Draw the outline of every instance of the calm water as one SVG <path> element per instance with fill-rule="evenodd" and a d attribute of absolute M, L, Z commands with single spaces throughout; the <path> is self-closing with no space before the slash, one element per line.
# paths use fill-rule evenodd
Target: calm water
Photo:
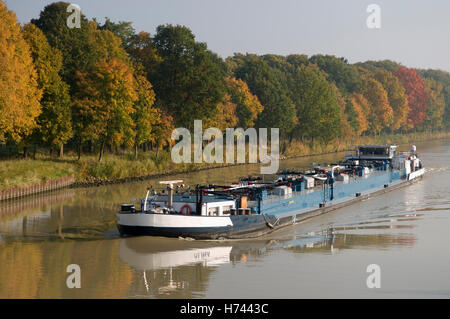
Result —
<path fill-rule="evenodd" d="M 121 203 L 138 201 L 149 184 L 155 185 L 157 181 L 153 181 L 80 189 L 68 189 L 0 204 L 0 298 L 303 298 L 355 297 L 360 298 L 450 298 L 450 252 L 448 235 L 450 231 L 450 140 L 416 145 L 427 169 L 426 177 L 413 185 L 295 225 L 256 240 L 216 242 L 143 237 L 123 239 L 119 237 L 115 227 L 115 214 Z M 241 177 L 260 172 L 256 164 L 200 172 L 174 177 L 184 179 L 187 184 L 232 182 Z M 329 155 L 282 161 L 281 167 L 292 168 L 308 167 L 311 162 L 325 163 L 342 158 L 343 154 Z M 371 263 L 381 266 L 381 289 L 369 289 L 366 284 L 367 268 Z M 69 264 L 78 264 L 81 269 L 81 288 L 69 289 L 66 284 L 67 275 L 66 268 Z"/>

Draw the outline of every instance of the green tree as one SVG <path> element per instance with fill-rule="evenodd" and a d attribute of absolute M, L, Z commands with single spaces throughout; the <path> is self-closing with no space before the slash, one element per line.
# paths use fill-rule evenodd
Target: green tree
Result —
<path fill-rule="evenodd" d="M 38 142 L 51 147 L 58 147 L 60 151 L 60 157 L 63 157 L 63 146 L 72 136 L 71 115 L 69 89 L 67 84 L 63 82 L 58 73 L 62 66 L 62 56 L 59 50 L 51 47 L 42 31 L 32 24 L 26 24 L 22 31 L 24 38 L 30 46 L 33 59 L 38 75 L 38 86 L 44 92 L 40 101 L 42 108 L 42 112 L 37 119 L 38 126 L 35 130 L 35 136 Z"/>
<path fill-rule="evenodd" d="M 125 51 L 122 47 L 122 40 L 104 26 L 102 30 L 95 21 L 90 21 L 81 13 L 80 28 L 69 28 L 67 25 L 67 19 L 71 13 L 67 13 L 68 2 L 56 2 L 46 6 L 40 14 L 39 19 L 33 19 L 31 22 L 41 29 L 46 36 L 50 45 L 55 48 L 61 51 L 63 58 L 63 65 L 60 73 L 64 81 L 70 85 L 71 89 L 71 94 L 74 94 L 76 80 L 76 72 L 87 72 L 95 66 L 95 64 L 104 59 L 116 58 L 130 65 L 130 62 Z"/>
<path fill-rule="evenodd" d="M 67 18 L 71 15 L 67 11 L 67 7 L 71 4 L 66 2 L 56 2 L 48 5 L 41 12 L 38 19 L 32 19 L 31 22 L 41 29 L 46 36 L 50 45 L 55 48 L 61 51 L 63 58 L 63 65 L 60 73 L 64 81 L 72 87 L 75 82 L 75 74 L 77 71 L 84 72 L 91 67 L 96 62 L 95 51 L 90 40 L 92 27 L 89 22 L 83 14 L 81 14 L 81 28 L 69 28 L 67 25 Z"/>
<path fill-rule="evenodd" d="M 309 60 L 310 62 L 315 64 L 328 75 L 328 80 L 334 82 L 340 91 L 345 95 L 352 92 L 356 92 L 360 90 L 361 85 L 361 81 L 360 76 L 357 70 L 354 66 L 349 65 L 347 61 L 343 58 L 338 58 L 334 56 L 328 55 L 313 55 Z"/>
<path fill-rule="evenodd" d="M 258 116 L 256 123 L 257 127 L 275 128 L 279 128 L 281 134 L 288 134 L 294 127 L 296 123 L 296 116 L 293 102 L 289 96 L 290 93 L 278 71 L 270 67 L 268 63 L 261 58 L 255 55 L 236 55 L 233 60 L 228 60 L 228 63 L 232 63 L 236 65 L 234 72 L 236 78 L 240 79 L 246 82 L 251 92 L 257 96 L 262 105 L 264 105 L 264 109 Z"/>
<path fill-rule="evenodd" d="M 218 64 L 219 58 L 209 51 L 205 43 L 196 42 L 193 34 L 186 26 L 160 25 L 154 38 L 154 44 L 157 50 L 157 54 L 162 58 L 162 62 L 158 64 L 156 72 L 150 79 L 157 95 L 157 104 L 172 116 L 176 125 L 192 129 L 194 119 L 207 119 L 216 116 L 218 103 L 223 101 L 225 91 L 223 66 Z"/>
<path fill-rule="evenodd" d="M 127 43 L 126 50 L 130 58 L 133 63 L 142 65 L 148 80 L 154 78 L 159 65 L 162 61 L 162 57 L 158 56 L 157 51 L 154 45 L 153 40 L 148 32 L 141 32 L 130 37 L 129 41 Z"/>
<path fill-rule="evenodd" d="M 401 64 L 390 60 L 383 60 L 379 61 L 369 61 L 357 63 L 356 62 L 355 66 L 360 67 L 362 67 L 372 72 L 374 72 L 379 69 L 383 69 L 389 72 L 394 73 L 402 66 Z"/>
<path fill-rule="evenodd" d="M 424 129 L 441 129 L 443 125 L 443 118 L 445 107 L 445 97 L 443 93 L 443 85 L 435 80 L 431 78 L 425 78 L 425 88 L 428 98 L 428 107 L 426 111 L 426 116 L 423 125 Z"/>
<path fill-rule="evenodd" d="M 443 86 L 442 92 L 444 96 L 445 104 L 445 108 L 443 118 L 443 125 L 448 128 L 450 128 L 450 73 L 442 70 L 434 70 L 428 69 L 430 70 L 416 70 L 423 78 L 429 78 L 433 79 L 438 82 Z"/>
<path fill-rule="evenodd" d="M 339 106 L 337 97 L 333 88 L 327 81 L 322 72 L 314 66 L 306 66 L 302 65 L 297 70 L 295 80 L 295 97 L 294 101 L 299 122 L 294 131 L 296 135 L 302 138 L 307 137 L 313 140 L 318 140 L 325 143 L 339 136 L 341 132 L 341 110 Z"/>
<path fill-rule="evenodd" d="M 101 30 L 106 30 L 110 31 L 119 38 L 120 38 L 122 43 L 121 45 L 124 49 L 125 48 L 127 47 L 130 41 L 135 35 L 135 30 L 132 25 L 132 22 L 119 21 L 118 23 L 111 21 L 107 16 L 103 25 L 98 24 L 98 28 Z"/>

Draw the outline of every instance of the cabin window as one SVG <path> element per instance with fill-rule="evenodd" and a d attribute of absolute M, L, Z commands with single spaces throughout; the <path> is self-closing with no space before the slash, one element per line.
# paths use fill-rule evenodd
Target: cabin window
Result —
<path fill-rule="evenodd" d="M 212 208 L 208 208 L 208 215 L 211 216 L 218 216 L 218 214 L 219 208 L 217 207 L 210 207 Z"/>
<path fill-rule="evenodd" d="M 369 155 L 374 156 L 372 155 L 384 156 L 388 156 L 390 155 L 390 151 L 389 148 L 360 148 L 360 154 L 363 155 Z"/>

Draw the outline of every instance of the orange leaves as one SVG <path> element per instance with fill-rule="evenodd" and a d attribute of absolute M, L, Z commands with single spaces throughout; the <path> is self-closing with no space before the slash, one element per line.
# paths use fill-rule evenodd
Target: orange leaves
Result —
<path fill-rule="evenodd" d="M 368 121 L 365 115 L 369 113 L 370 106 L 366 98 L 361 94 L 357 93 L 353 93 L 350 97 L 350 100 L 353 105 L 354 110 L 357 115 L 356 119 L 358 123 L 358 128 L 355 133 L 358 137 L 359 136 L 368 129 Z"/>
<path fill-rule="evenodd" d="M 407 122 L 407 128 L 411 129 L 422 124 L 426 117 L 426 113 L 428 106 L 428 101 L 427 103 L 428 96 L 425 89 L 425 85 L 424 81 L 414 69 L 409 69 L 405 67 L 400 67 L 395 74 L 398 78 L 402 84 L 405 89 L 408 99 L 408 104 L 409 112 Z"/>

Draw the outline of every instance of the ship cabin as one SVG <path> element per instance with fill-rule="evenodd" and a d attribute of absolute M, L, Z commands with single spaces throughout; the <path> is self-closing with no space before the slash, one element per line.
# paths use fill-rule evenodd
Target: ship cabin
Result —
<path fill-rule="evenodd" d="M 211 196 L 202 196 L 201 201 L 197 196 L 186 193 L 181 195 L 173 195 L 173 199 L 169 199 L 169 195 L 157 195 L 152 197 L 148 202 L 147 208 L 145 211 L 160 207 L 167 207 L 169 202 L 172 201 L 171 207 L 173 211 L 183 215 L 219 216 L 229 215 L 231 211 L 235 209 L 236 204 L 234 199 L 225 197 Z M 141 210 L 144 211 L 144 206 L 145 200 L 141 200 Z"/>
<path fill-rule="evenodd" d="M 355 147 L 355 152 L 351 154 L 346 156 L 346 160 L 391 160 L 394 158 L 397 147 L 396 145 L 360 145 Z"/>

